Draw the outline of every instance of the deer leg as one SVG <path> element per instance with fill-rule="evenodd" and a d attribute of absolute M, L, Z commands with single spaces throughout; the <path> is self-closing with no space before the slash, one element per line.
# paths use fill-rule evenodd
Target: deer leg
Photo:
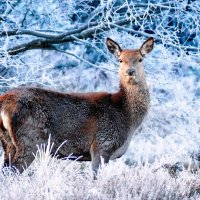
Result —
<path fill-rule="evenodd" d="M 16 151 L 15 147 L 12 142 L 9 136 L 7 131 L 5 130 L 4 132 L 0 127 L 0 139 L 2 144 L 4 155 L 4 159 L 3 168 L 6 167 L 10 166 L 11 162 L 12 159 L 14 158 Z"/>
<path fill-rule="evenodd" d="M 97 176 L 98 170 L 101 164 L 101 158 L 103 158 L 103 162 L 106 163 L 108 163 L 110 158 L 110 157 L 109 153 L 108 153 L 104 151 L 98 151 L 98 150 L 95 143 L 93 143 L 90 150 L 91 153 L 92 163 L 93 179 L 97 179 Z"/>
<path fill-rule="evenodd" d="M 9 126 L 9 129 L 7 130 L 2 131 L 2 128 L 0 132 L 1 138 L 2 146 L 4 150 L 4 163 L 3 167 L 12 167 L 15 162 L 18 162 L 18 153 L 22 151 L 22 147 L 19 144 L 16 138 L 16 136 L 13 132 Z"/>
<path fill-rule="evenodd" d="M 29 126 L 29 129 L 22 127 L 16 131 L 16 133 L 13 132 L 10 128 L 8 132 L 11 142 L 9 143 L 3 144 L 6 142 L 2 141 L 3 146 L 6 146 L 5 151 L 4 149 L 5 155 L 5 165 L 8 163 L 15 168 L 21 173 L 28 167 L 30 166 L 34 159 L 35 158 L 33 153 L 37 153 L 37 145 L 39 145 L 46 142 L 46 138 L 41 138 L 42 133 L 40 129 Z"/>
<path fill-rule="evenodd" d="M 6 143 L 6 147 L 4 149 L 4 162 L 3 167 L 9 167 L 11 164 L 13 159 L 16 152 L 15 146 L 11 143 Z"/>
<path fill-rule="evenodd" d="M 35 158 L 34 153 L 35 155 L 38 149 L 37 145 L 40 145 L 46 143 L 48 139 L 48 134 L 45 134 L 44 131 L 38 128 L 31 126 L 30 125 L 28 129 L 25 127 L 21 127 L 21 129 L 17 131 L 16 145 L 16 153 L 12 164 L 18 169 L 21 174 L 25 169 L 29 167 Z"/>
<path fill-rule="evenodd" d="M 16 167 L 19 171 L 20 173 L 24 171 L 23 170 L 20 166 L 21 166 L 21 159 L 19 159 L 23 153 L 23 149 L 22 145 L 19 145 L 19 141 L 18 143 L 16 139 L 14 144 L 12 139 L 11 141 L 11 138 L 7 139 L 9 138 L 4 133 L 4 137 L 2 138 L 1 139 L 2 146 L 4 151 L 4 161 L 3 168 L 6 167 L 14 167 L 13 170 Z"/>
<path fill-rule="evenodd" d="M 20 173 L 22 173 L 29 165 L 30 167 L 30 165 L 34 159 L 34 155 L 33 155 L 32 151 L 28 150 L 30 151 L 24 150 L 24 153 L 19 154 L 19 151 L 16 157 L 16 153 L 13 159 L 13 156 L 11 156 L 10 157 L 11 153 L 7 154 L 5 154 L 4 159 L 4 163 L 3 168 L 6 167 L 10 167 L 16 171 L 16 170 Z M 9 145 L 8 146 L 9 148 Z"/>
<path fill-rule="evenodd" d="M 34 158 L 33 152 L 36 152 L 37 151 L 37 147 L 34 149 L 29 146 L 30 147 L 23 147 L 23 152 L 19 153 L 18 151 L 18 155 L 17 155 L 15 160 L 13 160 L 12 165 L 17 168 L 20 173 L 21 173 L 27 168 L 28 168 L 33 161 L 35 157 Z"/>

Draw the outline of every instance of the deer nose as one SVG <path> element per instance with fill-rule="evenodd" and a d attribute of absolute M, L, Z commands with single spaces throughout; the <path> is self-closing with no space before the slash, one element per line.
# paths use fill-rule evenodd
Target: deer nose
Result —
<path fill-rule="evenodd" d="M 136 74 L 136 70 L 134 68 L 130 68 L 126 70 L 126 73 L 130 76 L 132 76 Z"/>

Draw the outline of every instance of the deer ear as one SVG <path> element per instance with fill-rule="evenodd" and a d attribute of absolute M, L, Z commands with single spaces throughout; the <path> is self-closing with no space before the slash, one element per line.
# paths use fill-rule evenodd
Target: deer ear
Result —
<path fill-rule="evenodd" d="M 154 40 L 151 36 L 151 38 L 147 39 L 142 45 L 140 49 L 140 52 L 142 56 L 144 56 L 152 51 L 152 50 L 154 46 Z"/>
<path fill-rule="evenodd" d="M 109 38 L 106 39 L 106 44 L 109 51 L 117 57 L 119 57 L 121 53 L 122 49 L 121 48 L 116 42 Z"/>

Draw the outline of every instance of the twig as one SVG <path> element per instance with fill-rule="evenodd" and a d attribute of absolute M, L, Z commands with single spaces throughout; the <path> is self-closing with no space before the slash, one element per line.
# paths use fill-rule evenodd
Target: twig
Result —
<path fill-rule="evenodd" d="M 91 44 L 91 43 L 84 40 L 82 40 L 74 36 L 73 36 L 76 40 L 87 45 L 89 45 L 96 49 L 98 52 L 105 56 L 108 60 L 112 62 L 113 64 L 118 65 L 118 63 L 113 60 L 104 52 L 95 45 Z"/>
<path fill-rule="evenodd" d="M 124 31 L 135 34 L 140 36 L 149 37 L 153 37 L 156 41 L 161 42 L 162 42 L 162 39 L 159 37 L 153 34 L 149 34 L 141 31 L 137 31 L 135 30 L 122 27 L 115 24 L 113 24 L 113 26 Z M 186 50 L 195 51 L 200 51 L 200 47 L 198 48 L 199 47 L 185 46 L 179 46 L 181 45 L 177 46 L 176 44 L 168 43 L 164 44 L 167 46 L 169 46 L 178 49 Z"/>
<path fill-rule="evenodd" d="M 67 54 L 74 57 L 79 60 L 84 62 L 98 69 L 102 69 L 102 67 L 96 65 L 84 59 L 79 57 L 74 54 L 67 51 L 66 51 L 59 49 L 56 47 L 52 45 L 52 49 L 53 49 L 59 52 Z M 107 68 L 105 69 L 108 71 L 109 71 L 113 72 L 114 71 Z"/>

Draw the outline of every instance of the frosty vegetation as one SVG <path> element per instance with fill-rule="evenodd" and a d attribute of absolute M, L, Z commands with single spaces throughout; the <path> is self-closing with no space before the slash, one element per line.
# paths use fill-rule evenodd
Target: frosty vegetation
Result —
<path fill-rule="evenodd" d="M 103 167 L 100 171 L 97 180 L 93 182 L 90 163 L 71 162 L 67 160 L 59 160 L 50 157 L 51 142 L 39 148 L 35 161 L 32 166 L 21 175 L 12 173 L 9 169 L 0 174 L 0 199 L 153 199 L 196 199 L 200 192 L 200 177 L 198 169 L 200 157 L 200 50 L 200 2 L 196 0 L 157 0 L 143 0 L 139 1 L 121 0 L 98 1 L 82 0 L 29 0 L 25 1 L 17 0 L 0 0 L 0 89 L 1 93 L 18 86 L 34 86 L 53 89 L 64 92 L 108 91 L 112 92 L 117 90 L 119 81 L 117 60 L 108 53 L 105 44 L 105 38 L 110 37 L 116 41 L 124 48 L 137 48 L 149 37 L 154 37 L 156 42 L 153 52 L 145 58 L 144 62 L 147 79 L 151 94 L 151 107 L 148 115 L 141 128 L 133 138 L 129 149 L 124 157 Z"/>

